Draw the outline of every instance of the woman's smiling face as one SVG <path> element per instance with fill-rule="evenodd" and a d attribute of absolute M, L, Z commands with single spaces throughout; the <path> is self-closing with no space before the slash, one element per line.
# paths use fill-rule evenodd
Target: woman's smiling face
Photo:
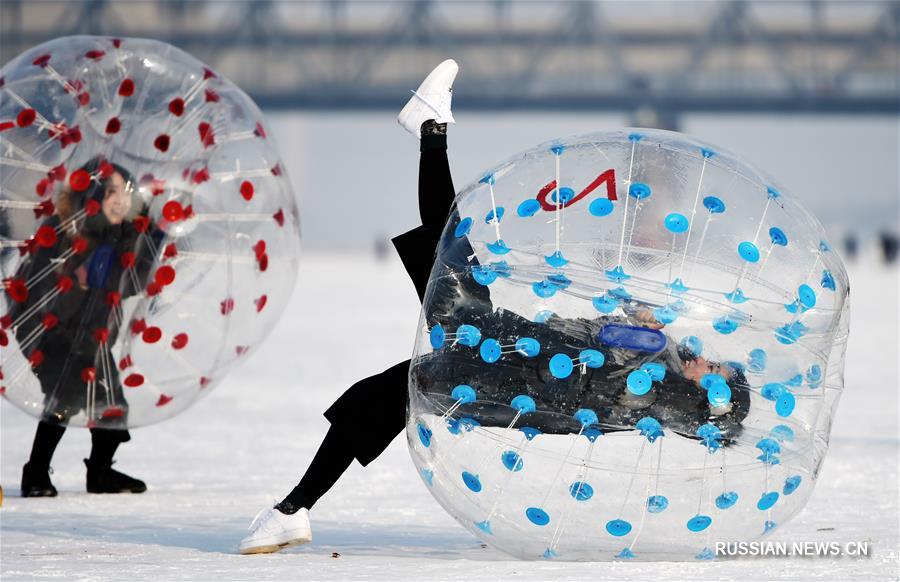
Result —
<path fill-rule="evenodd" d="M 132 206 L 130 187 L 125 181 L 122 175 L 115 171 L 106 182 L 104 192 L 104 196 L 102 204 L 102 211 L 111 224 L 121 224 L 130 211 Z"/>

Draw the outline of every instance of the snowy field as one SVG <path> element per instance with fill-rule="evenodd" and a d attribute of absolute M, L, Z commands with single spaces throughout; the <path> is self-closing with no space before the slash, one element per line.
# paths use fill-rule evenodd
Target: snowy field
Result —
<path fill-rule="evenodd" d="M 438 507 L 415 472 L 403 438 L 397 438 L 384 456 L 365 469 L 355 465 L 312 512 L 315 542 L 274 555 L 239 556 L 235 546 L 258 510 L 290 490 L 308 463 L 327 427 L 321 411 L 351 383 L 410 355 L 420 306 L 398 260 L 379 263 L 369 255 L 305 254 L 296 294 L 282 321 L 259 352 L 206 399 L 175 420 L 134 431 L 133 440 L 121 448 L 117 467 L 148 482 L 149 492 L 136 496 L 88 496 L 84 491 L 84 458 L 89 453 L 89 434 L 73 428 L 60 445 L 53 464 L 58 499 L 20 499 L 19 481 L 36 422 L 4 401 L 0 407 L 2 446 L 0 475 L 6 496 L 0 514 L 2 580 L 301 580 L 326 579 L 435 580 L 529 580 L 792 579 L 865 580 L 898 578 L 898 304 L 898 274 L 866 260 L 851 266 L 852 329 L 846 371 L 846 391 L 838 410 L 830 451 L 811 501 L 799 516 L 770 535 L 771 541 L 869 541 L 870 557 L 721 559 L 710 563 L 608 563 L 518 562 L 484 546 Z M 367 333 L 360 342 L 360 325 Z"/>

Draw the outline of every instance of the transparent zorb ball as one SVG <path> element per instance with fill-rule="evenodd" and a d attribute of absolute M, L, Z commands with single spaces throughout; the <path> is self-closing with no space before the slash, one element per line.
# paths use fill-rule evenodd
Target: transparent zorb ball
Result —
<path fill-rule="evenodd" d="M 537 146 L 495 167 L 460 192 L 441 241 L 427 291 L 410 376 L 408 439 L 412 456 L 429 490 L 446 510 L 484 542 L 521 558 L 574 560 L 651 559 L 712 559 L 716 541 L 750 541 L 787 522 L 809 499 L 827 447 L 832 417 L 843 386 L 843 357 L 849 326 L 848 275 L 825 239 L 821 225 L 782 188 L 732 155 L 677 133 L 641 129 L 589 135 Z"/>

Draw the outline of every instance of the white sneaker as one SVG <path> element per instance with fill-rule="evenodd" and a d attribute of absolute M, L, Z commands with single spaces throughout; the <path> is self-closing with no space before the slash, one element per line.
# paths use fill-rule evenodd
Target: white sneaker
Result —
<path fill-rule="evenodd" d="M 452 85 L 458 72 L 459 67 L 453 59 L 448 59 L 439 64 L 424 80 L 417 90 L 413 91 L 413 96 L 401 111 L 398 117 L 398 123 L 421 139 L 421 124 L 428 120 L 433 120 L 438 123 L 455 123 L 451 110 L 452 90 Z"/>
<path fill-rule="evenodd" d="M 272 553 L 291 546 L 312 542 L 312 536 L 308 510 L 303 508 L 291 515 L 284 514 L 273 507 L 263 509 L 249 526 L 250 534 L 239 543 L 239 553 L 245 554 Z"/>

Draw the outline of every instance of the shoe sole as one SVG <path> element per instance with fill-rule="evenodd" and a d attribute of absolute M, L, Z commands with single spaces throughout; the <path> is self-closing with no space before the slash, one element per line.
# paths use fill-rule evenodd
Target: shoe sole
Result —
<path fill-rule="evenodd" d="M 311 540 L 301 539 L 297 540 L 293 540 L 280 544 L 276 544 L 261 546 L 257 546 L 240 550 L 238 551 L 242 555 L 248 555 L 259 554 L 274 553 L 286 548 L 305 544 L 311 542 Z"/>

